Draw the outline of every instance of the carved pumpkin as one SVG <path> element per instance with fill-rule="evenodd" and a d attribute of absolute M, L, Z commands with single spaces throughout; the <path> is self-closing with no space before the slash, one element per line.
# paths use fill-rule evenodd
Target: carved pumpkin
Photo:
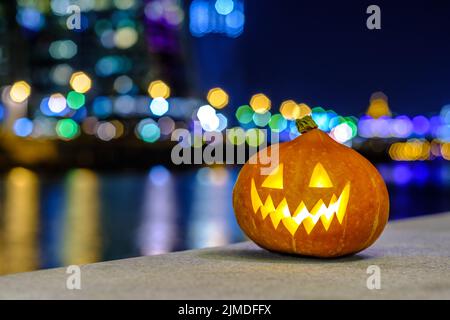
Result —
<path fill-rule="evenodd" d="M 387 222 L 389 209 L 389 201 L 387 189 L 382 178 L 376 169 L 368 160 L 352 149 L 338 143 L 318 128 L 310 115 L 296 121 L 302 135 L 291 141 L 270 146 L 267 152 L 279 152 L 278 161 L 269 175 L 261 175 L 261 169 L 268 166 L 253 160 L 246 163 L 240 173 L 233 191 L 233 204 L 238 223 L 249 238 L 262 247 L 272 251 L 319 257 L 336 257 L 358 252 L 368 247 L 379 237 Z M 258 153 L 252 157 L 259 157 Z"/>

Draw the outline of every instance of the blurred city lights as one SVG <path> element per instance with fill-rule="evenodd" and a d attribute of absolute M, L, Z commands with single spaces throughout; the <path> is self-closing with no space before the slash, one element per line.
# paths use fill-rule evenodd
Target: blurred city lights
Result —
<path fill-rule="evenodd" d="M 83 106 L 84 106 L 85 102 L 85 96 L 81 93 L 76 92 L 74 91 L 70 91 L 67 96 L 66 101 L 67 99 L 67 105 L 72 109 L 77 110 Z"/>
<path fill-rule="evenodd" d="M 60 41 L 55 41 L 51 43 L 49 48 L 49 52 L 52 58 L 57 59 L 70 59 L 74 57 L 77 53 L 78 51 L 77 45 L 71 40 L 58 40 Z"/>
<path fill-rule="evenodd" d="M 116 127 L 110 122 L 103 122 L 98 125 L 96 133 L 97 137 L 101 140 L 105 141 L 109 141 L 116 137 Z"/>
<path fill-rule="evenodd" d="M 218 0 L 214 1 L 204 0 L 192 0 L 190 7 L 190 22 L 189 27 L 193 36 L 201 37 L 210 33 L 214 33 L 223 34 L 229 37 L 237 37 L 243 32 L 245 23 L 244 5 L 243 0 Z"/>
<path fill-rule="evenodd" d="M 300 108 L 298 104 L 295 101 L 291 100 L 287 100 L 282 103 L 280 108 L 280 112 L 283 117 L 288 120 L 294 120 L 300 118 Z"/>
<path fill-rule="evenodd" d="M 135 6 L 136 5 L 136 1 L 134 0 L 113 0 L 114 4 L 118 9 L 123 10 L 128 10 Z"/>
<path fill-rule="evenodd" d="M 61 139 L 69 140 L 74 138 L 78 135 L 79 131 L 79 126 L 74 120 L 70 119 L 62 119 L 57 122 L 56 127 L 56 132 Z"/>
<path fill-rule="evenodd" d="M 88 135 L 92 135 L 96 134 L 96 130 L 99 122 L 97 118 L 93 116 L 89 117 L 88 117 L 83 121 L 82 126 L 83 132 L 87 134 Z"/>
<path fill-rule="evenodd" d="M 113 106 L 112 101 L 108 97 L 100 96 L 95 98 L 92 105 L 93 109 L 93 113 L 97 116 L 101 118 L 105 118 L 111 115 L 113 111 Z"/>
<path fill-rule="evenodd" d="M 114 82 L 114 90 L 120 94 L 126 94 L 130 92 L 133 88 L 133 82 L 131 78 L 125 75 L 124 75 L 117 77 Z"/>
<path fill-rule="evenodd" d="M 209 91 L 207 95 L 207 99 L 210 105 L 218 109 L 221 109 L 227 105 L 229 101 L 229 97 L 227 93 L 222 89 L 220 88 L 214 88 L 210 90 Z"/>
<path fill-rule="evenodd" d="M 56 93 L 51 95 L 48 101 L 48 106 L 51 112 L 52 112 L 55 114 L 61 113 L 66 107 L 66 99 L 63 95 L 59 93 Z"/>
<path fill-rule="evenodd" d="M 17 136 L 24 137 L 28 136 L 32 133 L 33 129 L 33 123 L 30 119 L 26 118 L 18 118 L 14 123 L 13 128 L 14 132 Z"/>
<path fill-rule="evenodd" d="M 377 92 L 372 95 L 370 100 L 370 104 L 367 110 L 367 115 L 371 116 L 372 118 L 377 119 L 384 116 L 390 117 L 391 116 L 391 112 L 388 104 L 388 100 L 386 95 L 381 92 Z"/>
<path fill-rule="evenodd" d="M 253 121 L 255 124 L 256 125 L 260 127 L 265 127 L 269 122 L 271 118 L 271 113 L 267 111 L 268 112 L 260 113 L 254 113 L 253 116 Z"/>
<path fill-rule="evenodd" d="M 311 108 L 307 105 L 303 103 L 302 103 L 298 105 L 300 110 L 299 113 L 299 118 L 301 118 L 305 116 L 313 114 Z"/>
<path fill-rule="evenodd" d="M 219 121 L 219 124 L 217 129 L 216 130 L 220 132 L 226 129 L 228 125 L 228 121 L 227 117 L 223 114 L 220 113 L 216 115 Z"/>
<path fill-rule="evenodd" d="M 253 95 L 250 101 L 250 105 L 255 112 L 261 114 L 265 113 L 267 111 L 271 108 L 271 102 L 269 98 L 265 95 L 261 93 Z"/>
<path fill-rule="evenodd" d="M 273 132 L 281 132 L 287 128 L 287 122 L 285 118 L 280 114 L 276 114 L 272 115 L 269 121 L 269 126 Z"/>
<path fill-rule="evenodd" d="M 392 160 L 401 161 L 406 161 L 429 160 L 430 156 L 431 147 L 429 142 L 425 140 L 412 139 L 405 142 L 399 142 L 392 144 L 389 148 L 389 155 Z"/>
<path fill-rule="evenodd" d="M 168 101 L 164 98 L 160 97 L 156 97 L 151 101 L 150 108 L 152 113 L 157 116 L 161 116 L 165 114 L 169 109 L 169 105 Z"/>
<path fill-rule="evenodd" d="M 29 84 L 27 82 L 23 81 L 19 81 L 15 83 L 14 83 L 10 89 L 9 95 L 10 95 L 11 100 L 17 103 L 21 103 L 25 101 L 30 96 L 31 92 L 31 88 Z"/>
<path fill-rule="evenodd" d="M 423 136 L 427 134 L 429 131 L 430 127 L 430 123 L 428 119 L 424 116 L 420 115 L 419 116 L 415 116 L 412 120 L 412 124 L 414 133 L 419 136 Z"/>
<path fill-rule="evenodd" d="M 170 88 L 167 84 L 160 80 L 156 80 L 156 81 L 151 82 L 148 88 L 148 92 L 149 94 L 152 98 L 162 98 L 166 99 L 169 98 L 170 94 Z"/>
<path fill-rule="evenodd" d="M 114 41 L 117 48 L 122 49 L 127 49 L 135 45 L 138 39 L 138 34 L 136 30 L 134 28 L 130 27 L 123 27 L 116 31 L 114 35 Z"/>
<path fill-rule="evenodd" d="M 161 134 L 166 135 L 170 135 L 175 128 L 175 123 L 173 119 L 167 116 L 163 116 L 165 117 L 161 117 L 158 121 L 158 125 L 160 128 Z"/>
<path fill-rule="evenodd" d="M 238 108 L 235 114 L 237 120 L 242 124 L 248 124 L 253 120 L 253 116 L 254 112 L 252 108 L 251 107 L 247 105 L 243 105 Z"/>
<path fill-rule="evenodd" d="M 222 15 L 226 15 L 230 14 L 233 10 L 234 8 L 234 4 L 233 0 L 216 0 L 215 4 L 215 8 L 218 13 Z"/>
<path fill-rule="evenodd" d="M 200 107 L 197 112 L 197 117 L 199 120 L 202 127 L 205 131 L 215 131 L 219 128 L 220 124 L 220 120 L 217 116 L 215 109 L 209 105 L 205 105 L 201 107 Z"/>
<path fill-rule="evenodd" d="M 81 93 L 85 93 L 91 89 L 92 83 L 92 82 L 89 76 L 83 72 L 76 72 L 74 73 L 73 73 L 70 79 L 70 84 L 73 89 L 77 92 Z"/>
<path fill-rule="evenodd" d="M 61 86 L 65 86 L 70 83 L 69 82 L 71 76 L 73 72 L 73 69 L 67 64 L 58 64 L 51 70 L 50 75 L 51 78 L 54 83 Z"/>
<path fill-rule="evenodd" d="M 352 128 L 346 123 L 341 123 L 332 129 L 331 133 L 333 138 L 337 141 L 341 143 L 344 143 L 348 141 L 352 138 L 352 133 L 353 135 Z"/>
<path fill-rule="evenodd" d="M 136 133 L 139 138 L 146 142 L 153 143 L 157 141 L 160 137 L 161 131 L 160 133 L 160 129 L 155 121 L 151 119 L 147 118 L 140 121 L 136 127 Z"/>
<path fill-rule="evenodd" d="M 123 96 L 119 96 L 114 100 L 113 107 L 114 112 L 122 116 L 128 116 L 132 115 L 135 111 L 135 106 L 136 100 L 133 96 L 129 95 L 121 95 Z"/>
<path fill-rule="evenodd" d="M 16 18 L 18 23 L 25 28 L 29 30 L 37 32 L 38 31 L 42 29 L 42 28 L 45 24 L 45 16 L 40 12 L 34 8 L 32 7 L 26 7 L 22 8 L 19 8 L 17 14 Z"/>

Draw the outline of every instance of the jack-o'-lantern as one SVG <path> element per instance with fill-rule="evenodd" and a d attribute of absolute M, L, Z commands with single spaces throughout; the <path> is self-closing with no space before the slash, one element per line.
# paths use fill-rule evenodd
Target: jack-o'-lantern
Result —
<path fill-rule="evenodd" d="M 320 257 L 337 257 L 358 252 L 368 247 L 379 237 L 387 222 L 389 211 L 389 200 L 386 185 L 375 167 L 366 159 L 354 150 L 335 141 L 327 134 L 318 128 L 310 115 L 296 121 L 297 125 L 302 134 L 294 140 L 270 146 L 266 153 L 278 152 L 278 163 L 272 165 L 273 169 L 269 170 L 269 174 L 262 174 L 263 170 L 268 165 L 251 158 L 242 168 L 233 191 L 233 204 L 238 223 L 248 237 L 261 247 L 278 252 Z M 252 157 L 259 157 L 258 153 Z"/>

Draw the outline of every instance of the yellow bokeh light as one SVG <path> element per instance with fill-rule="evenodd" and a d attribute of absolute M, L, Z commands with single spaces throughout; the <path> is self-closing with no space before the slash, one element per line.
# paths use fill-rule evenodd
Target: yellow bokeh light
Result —
<path fill-rule="evenodd" d="M 388 98 L 381 92 L 375 92 L 371 97 L 369 106 L 366 113 L 370 116 L 375 119 L 379 118 L 383 116 L 391 116 L 391 113 L 388 102 Z"/>
<path fill-rule="evenodd" d="M 228 104 L 229 100 L 229 96 L 228 95 L 223 89 L 219 88 L 214 88 L 208 91 L 207 98 L 209 104 L 218 109 L 220 109 L 224 107 Z"/>
<path fill-rule="evenodd" d="M 267 111 L 271 108 L 271 102 L 269 98 L 265 95 L 261 93 L 253 95 L 250 101 L 250 105 L 255 112 L 261 114 L 265 113 Z"/>
<path fill-rule="evenodd" d="M 399 142 L 392 144 L 389 148 L 389 154 L 391 158 L 396 161 L 422 161 L 430 159 L 431 151 L 431 145 L 427 140 L 422 141 L 422 140 L 413 139 L 405 142 Z"/>
<path fill-rule="evenodd" d="M 442 143 L 441 149 L 441 153 L 443 158 L 447 160 L 450 160 L 450 143 L 444 143 L 443 145 Z"/>
<path fill-rule="evenodd" d="M 23 81 L 19 81 L 15 83 L 11 86 L 10 93 L 9 92 L 11 100 L 17 103 L 21 103 L 23 102 L 30 96 L 31 92 L 31 88 L 29 84 L 27 82 Z"/>
<path fill-rule="evenodd" d="M 138 34 L 136 30 L 134 28 L 130 27 L 123 27 L 116 31 L 116 32 L 114 36 L 114 41 L 116 45 L 119 49 L 127 49 L 133 46 L 137 42 L 138 38 Z"/>
<path fill-rule="evenodd" d="M 161 97 L 165 99 L 169 98 L 170 94 L 170 88 L 167 84 L 160 80 L 156 80 L 156 81 L 151 82 L 148 88 L 148 92 L 149 94 L 152 98 L 156 98 Z"/>
<path fill-rule="evenodd" d="M 300 118 L 300 108 L 298 104 L 295 101 L 291 100 L 287 100 L 282 103 L 280 108 L 280 112 L 283 117 L 288 120 L 294 120 Z"/>
<path fill-rule="evenodd" d="M 300 105 L 299 103 L 299 107 L 300 113 L 299 118 L 302 118 L 308 115 L 311 115 L 312 113 L 312 112 L 311 108 L 307 105 L 303 103 L 301 103 Z"/>
<path fill-rule="evenodd" d="M 92 82 L 89 76 L 87 75 L 83 72 L 77 72 L 73 73 L 70 79 L 70 84 L 73 89 L 77 92 L 81 93 L 85 93 L 90 90 L 92 86 Z"/>

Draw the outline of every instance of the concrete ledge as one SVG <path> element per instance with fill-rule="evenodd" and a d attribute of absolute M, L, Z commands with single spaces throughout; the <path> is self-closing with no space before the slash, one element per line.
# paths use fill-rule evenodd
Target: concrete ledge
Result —
<path fill-rule="evenodd" d="M 374 246 L 357 255 L 337 260 L 323 260 L 285 256 L 269 253 L 248 242 L 224 247 L 180 252 L 163 255 L 106 262 L 82 266 L 82 290 L 66 290 L 67 275 L 64 268 L 46 270 L 0 277 L 0 298 L 5 299 L 348 299 L 450 299 L 450 213 L 390 223 L 380 239 Z M 368 290 L 366 284 L 367 277 L 366 270 L 369 265 L 378 265 L 381 269 L 381 290 Z"/>

